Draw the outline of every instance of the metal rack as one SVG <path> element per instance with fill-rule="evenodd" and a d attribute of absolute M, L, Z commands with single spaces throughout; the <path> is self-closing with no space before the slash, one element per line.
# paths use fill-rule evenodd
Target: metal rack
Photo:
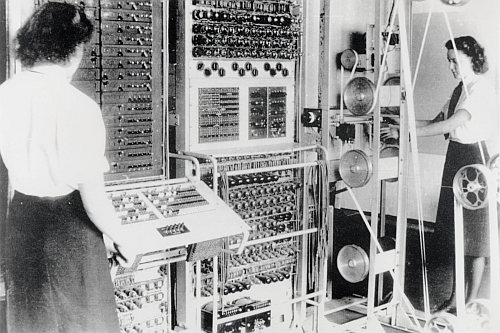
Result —
<path fill-rule="evenodd" d="M 288 271 L 292 274 L 293 284 L 276 285 L 278 289 L 290 288 L 291 295 L 286 296 L 288 292 L 278 292 L 280 300 L 273 299 L 269 307 L 242 314 L 237 314 L 223 318 L 217 318 L 217 311 L 212 311 L 211 332 L 219 332 L 218 325 L 229 324 L 233 325 L 239 320 L 244 320 L 250 316 L 257 316 L 269 310 L 272 319 L 269 323 L 270 332 L 286 325 L 290 328 L 298 327 L 306 320 L 306 304 L 313 305 L 318 309 L 322 303 L 326 290 L 325 278 L 326 274 L 325 260 L 320 261 L 317 284 L 313 290 L 308 290 L 307 266 L 310 259 L 308 252 L 310 237 L 318 234 L 321 230 L 314 226 L 318 221 L 310 221 L 308 212 L 304 209 L 300 213 L 300 208 L 297 214 L 299 228 L 283 233 L 254 238 L 251 233 L 249 241 L 245 245 L 247 249 L 256 246 L 291 239 L 297 244 L 296 261 Z M 189 283 L 181 288 L 182 297 L 186 298 L 185 304 L 193 303 L 197 305 L 195 309 L 184 309 L 180 316 L 186 327 L 191 328 L 195 327 L 203 329 L 202 323 L 199 314 L 201 310 L 201 303 L 210 301 L 214 310 L 221 306 L 221 295 L 217 290 L 220 279 L 218 263 L 220 258 L 216 256 L 212 258 L 213 265 L 212 285 L 213 295 L 208 298 L 201 296 L 201 264 L 198 260 L 194 271 L 190 265 L 186 265 L 182 273 L 183 280 L 191 281 L 196 276 L 194 289 L 196 290 L 194 298 L 189 295 L 192 290 Z M 241 169 L 224 172 L 225 176 L 230 177 L 296 170 L 302 173 L 306 170 L 318 167 L 318 161 L 293 163 L 284 165 Z M 232 156 L 245 156 L 239 148 L 239 154 L 235 154 L 220 152 L 204 153 L 194 152 L 182 152 L 182 154 L 195 157 L 200 160 L 200 164 L 206 163 L 213 172 L 213 179 L 206 179 L 209 184 L 213 181 L 213 190 L 220 189 L 219 178 L 223 172 L 217 172 L 213 170 L 222 170 L 218 165 L 220 159 Z M 320 146 L 298 147 L 285 150 L 275 150 L 275 154 L 288 153 L 295 153 L 318 150 L 323 157 L 324 164 L 327 150 Z M 301 193 L 298 205 L 309 208 L 307 190 L 309 186 L 305 177 L 301 175 L 302 181 L 298 184 Z M 251 288 L 259 288 L 261 297 L 265 294 L 270 295 L 274 293 L 270 287 L 255 285 Z M 282 323 L 277 322 L 275 312 L 282 313 L 282 316 L 288 318 Z M 274 188 L 274 184 L 286 184 L 286 182 L 271 183 L 266 183 L 266 188 Z M 234 244 L 228 246 L 228 252 L 233 251 L 238 245 Z M 245 186 L 241 191 L 251 192 Z M 274 154 L 267 150 L 266 154 Z M 240 216 L 244 216 L 243 212 L 239 212 Z M 294 310 L 282 310 L 287 308 Z M 261 327 L 265 332 L 265 327 Z M 240 253 L 230 252 L 234 254 Z"/>

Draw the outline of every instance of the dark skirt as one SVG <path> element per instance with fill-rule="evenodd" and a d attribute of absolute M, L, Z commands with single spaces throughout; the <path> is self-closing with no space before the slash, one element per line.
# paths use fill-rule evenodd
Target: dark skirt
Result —
<path fill-rule="evenodd" d="M 102 234 L 90 220 L 85 212 L 79 191 L 75 191 L 68 195 L 53 198 L 30 196 L 16 192 L 10 205 L 6 236 L 6 244 L 7 322 L 9 333 L 51 333 L 56 332 L 79 333 L 109 333 L 120 332 L 114 296 L 114 289 L 109 270 Z"/>
<path fill-rule="evenodd" d="M 454 232 L 455 228 L 454 209 L 453 179 L 460 168 L 467 165 L 476 164 L 484 164 L 479 147 L 479 143 L 471 144 L 461 144 L 450 140 L 448 147 L 443 172 L 440 196 L 438 206 L 438 210 L 436 219 L 435 246 L 439 247 L 439 251 L 443 254 L 454 256 L 455 240 Z M 463 209 L 464 233 L 464 255 L 485 257 L 489 256 L 489 244 L 488 207 L 476 210 Z M 489 157 L 486 146 L 483 141 L 482 146 L 486 162 L 488 161 Z"/>

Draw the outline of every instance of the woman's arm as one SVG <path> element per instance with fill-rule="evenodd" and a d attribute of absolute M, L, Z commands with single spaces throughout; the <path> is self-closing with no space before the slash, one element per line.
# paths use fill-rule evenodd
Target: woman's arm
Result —
<path fill-rule="evenodd" d="M 117 251 L 119 251 L 117 258 L 122 266 L 126 267 L 132 265 L 138 252 L 134 249 L 134 240 L 125 234 L 120 230 L 121 223 L 117 215 L 111 202 L 106 194 L 102 177 L 96 177 L 91 180 L 79 184 L 79 189 L 84 206 L 88 216 L 104 235 L 108 236 L 114 243 Z"/>
<path fill-rule="evenodd" d="M 416 120 L 416 128 L 426 126 L 434 123 L 439 122 L 444 120 L 444 116 L 443 112 L 440 112 L 434 119 L 430 120 Z"/>
<path fill-rule="evenodd" d="M 460 109 L 455 112 L 453 116 L 443 121 L 444 116 L 441 111 L 433 120 L 417 120 L 416 125 L 417 137 L 420 136 L 424 137 L 429 136 L 441 135 L 452 131 L 463 124 L 471 118 L 470 113 L 464 109 Z M 389 125 L 389 127 L 383 128 L 381 130 L 381 137 L 384 139 L 392 138 L 397 139 L 399 138 L 399 125 Z"/>
<path fill-rule="evenodd" d="M 421 137 L 440 135 L 447 133 L 449 133 L 463 124 L 468 121 L 471 117 L 470 113 L 465 109 L 461 109 L 456 111 L 451 117 L 445 120 L 439 121 L 434 121 L 423 126 L 417 126 L 417 136 L 423 136 Z"/>

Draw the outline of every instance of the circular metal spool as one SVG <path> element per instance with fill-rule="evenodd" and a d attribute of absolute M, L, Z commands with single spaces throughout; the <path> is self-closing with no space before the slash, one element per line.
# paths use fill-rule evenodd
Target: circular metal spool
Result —
<path fill-rule="evenodd" d="M 337 258 L 337 267 L 342 277 L 347 281 L 353 283 L 361 282 L 365 279 L 369 272 L 369 258 L 365 251 L 360 247 L 353 244 L 344 246 L 339 252 Z"/>
<path fill-rule="evenodd" d="M 473 332 L 491 332 L 492 327 L 490 325 L 490 316 L 492 312 L 493 306 L 492 300 L 484 299 L 477 299 L 472 301 L 467 304 L 465 309 L 466 313 L 466 319 L 467 327 L 468 331 Z"/>
<path fill-rule="evenodd" d="M 340 57 L 340 62 L 343 67 L 348 70 L 351 70 L 356 64 L 358 57 L 357 52 L 351 49 L 347 49 L 342 52 L 342 53 Z"/>
<path fill-rule="evenodd" d="M 470 210 L 476 210 L 487 206 L 489 192 L 495 182 L 494 183 L 492 172 L 486 167 L 480 164 L 474 164 L 462 167 L 456 174 L 453 181 L 453 192 L 458 202 L 464 207 Z"/>
<path fill-rule="evenodd" d="M 445 312 L 443 312 L 432 316 L 426 323 L 424 327 L 424 332 L 429 333 L 451 333 L 458 332 L 458 318 L 452 314 Z"/>
<path fill-rule="evenodd" d="M 373 170 L 371 162 L 367 154 L 360 150 L 350 150 L 343 154 L 340 160 L 339 167 L 339 171 L 341 179 L 346 183 L 349 187 L 354 188 L 362 187 L 368 183 L 372 176 Z"/>
<path fill-rule="evenodd" d="M 488 169 L 492 171 L 494 177 L 497 183 L 497 200 L 500 204 L 500 154 L 496 154 L 491 157 L 487 163 L 487 165 Z"/>
<path fill-rule="evenodd" d="M 344 102 L 347 109 L 357 116 L 365 115 L 370 111 L 375 101 L 375 87 L 373 83 L 368 79 L 364 77 L 356 77 L 348 82 L 344 90 Z"/>
<path fill-rule="evenodd" d="M 395 145 L 385 145 L 380 151 L 380 158 L 384 158 L 397 157 L 399 156 L 399 146 Z M 391 182 L 395 182 L 399 179 L 396 177 L 395 178 L 385 179 L 384 180 L 384 181 Z"/>
<path fill-rule="evenodd" d="M 453 6 L 462 6 L 468 3 L 471 0 L 441 0 L 442 3 L 446 5 Z"/>

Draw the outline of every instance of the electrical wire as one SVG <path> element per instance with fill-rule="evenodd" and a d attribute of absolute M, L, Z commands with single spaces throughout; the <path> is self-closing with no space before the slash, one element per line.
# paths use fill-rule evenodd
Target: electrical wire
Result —
<path fill-rule="evenodd" d="M 229 254 L 222 250 L 220 254 L 216 259 L 214 258 L 213 260 L 219 260 L 221 265 L 217 265 L 220 269 L 219 281 L 216 282 L 219 287 L 219 304 L 222 304 L 222 308 L 224 308 L 224 287 L 228 280 L 228 270 L 227 270 L 229 259 Z M 227 205 L 229 202 L 229 182 L 226 170 L 220 170 L 219 173 L 221 179 L 219 187 L 219 195 Z M 228 238 L 226 236 L 224 239 L 223 246 L 224 250 L 229 248 Z M 214 173 L 214 177 L 216 176 Z"/>
<path fill-rule="evenodd" d="M 225 170 L 220 170 L 219 173 L 221 179 L 219 189 L 219 195 L 227 205 L 229 202 L 229 183 L 227 173 Z M 215 173 L 213 177 L 216 177 Z M 218 189 L 213 189 L 216 190 Z"/>
<path fill-rule="evenodd" d="M 309 182 L 312 186 L 312 196 L 314 211 L 314 216 L 313 216 L 318 231 L 315 238 L 311 238 L 309 253 L 315 257 L 310 259 L 310 275 L 311 283 L 315 285 L 320 281 L 320 268 L 322 263 L 326 259 L 328 252 L 328 235 L 329 229 L 327 213 L 328 214 L 328 179 L 328 162 L 324 160 L 318 160 L 318 167 L 309 167 L 308 176 Z"/>

